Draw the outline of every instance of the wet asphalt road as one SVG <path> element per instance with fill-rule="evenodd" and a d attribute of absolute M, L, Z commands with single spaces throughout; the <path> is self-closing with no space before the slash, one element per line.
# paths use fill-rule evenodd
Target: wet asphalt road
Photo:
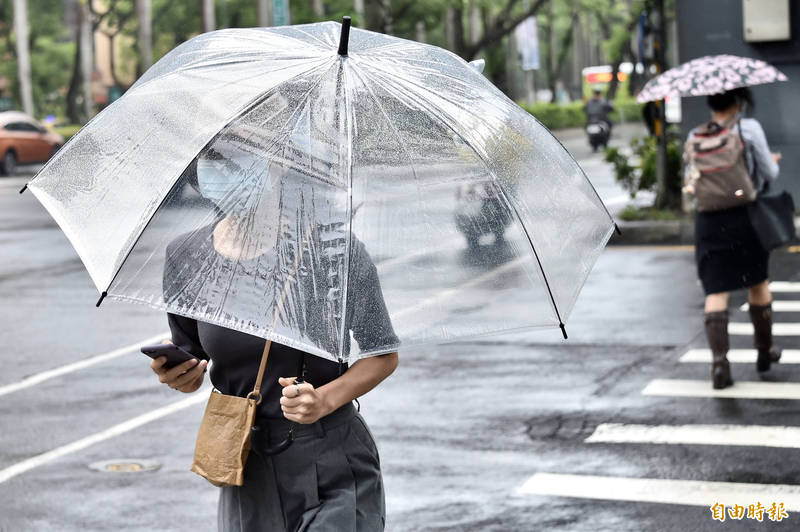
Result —
<path fill-rule="evenodd" d="M 516 492 L 535 472 L 795 485 L 800 471 L 795 450 L 730 446 L 585 443 L 600 423 L 781 425 L 800 426 L 800 411 L 792 400 L 717 399 L 643 396 L 641 392 L 654 378 L 706 379 L 708 370 L 705 364 L 679 364 L 678 359 L 690 347 L 705 347 L 702 332 L 702 293 L 696 283 L 691 248 L 608 248 L 593 270 L 568 323 L 570 341 L 564 342 L 557 330 L 510 335 L 403 352 L 398 372 L 360 402 L 378 443 L 385 477 L 389 531 L 630 530 L 724 530 L 796 529 L 797 515 L 778 525 L 751 521 L 715 523 L 707 507 L 523 495 Z M 0 483 L 0 528 L 3 532 L 35 530 L 215 531 L 216 490 L 188 470 L 203 404 L 196 405 L 61 456 Z M 146 308 L 110 302 L 95 310 L 96 291 L 68 242 L 31 195 L 16 195 L 25 177 L 0 179 L 0 317 L 4 325 L 0 353 L 0 387 L 16 383 L 27 376 L 130 345 L 167 330 L 163 316 Z M 143 355 L 133 350 L 121 356 L 0 396 L 0 475 L 19 463 L 187 397 L 157 384 Z M 581 136 L 564 138 L 606 200 L 621 197 L 598 155 L 589 155 Z M 92 472 L 89 463 L 114 459 L 151 459 L 162 465 L 156 472 L 126 474 Z M 799 381 L 800 368 L 786 363 L 759 377 L 751 364 L 736 364 L 733 376 L 739 381 Z M 800 281 L 798 256 L 782 252 L 773 260 L 773 279 Z M 745 297 L 738 293 L 732 302 L 732 321 L 746 321 L 746 313 L 734 309 Z M 748 337 L 732 337 L 732 347 L 750 347 Z M 778 322 L 798 321 L 797 313 L 782 313 Z M 799 347 L 796 337 L 781 339 L 785 347 Z M 775 299 L 791 299 L 791 294 L 778 294 Z"/>

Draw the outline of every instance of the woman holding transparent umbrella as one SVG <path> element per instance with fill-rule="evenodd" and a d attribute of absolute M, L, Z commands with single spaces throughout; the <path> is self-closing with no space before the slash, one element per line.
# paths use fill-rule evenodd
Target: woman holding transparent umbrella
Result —
<path fill-rule="evenodd" d="M 397 352 L 366 358 L 349 368 L 273 341 L 261 391 L 264 399 L 258 408 L 251 455 L 246 464 L 244 486 L 221 488 L 218 513 L 219 531 L 264 530 L 383 530 L 385 518 L 384 496 L 377 449 L 366 424 L 350 402 L 374 388 L 394 371 L 398 362 Z M 197 272 L 223 272 L 235 269 L 253 270 L 237 276 L 243 283 L 225 288 L 233 293 L 253 289 L 249 279 L 263 277 L 274 260 L 275 251 L 262 243 L 277 242 L 281 223 L 273 223 L 280 202 L 290 201 L 272 186 L 292 172 L 271 162 L 266 169 L 253 162 L 240 144 L 220 141 L 204 150 L 196 164 L 196 181 L 200 194 L 219 208 L 220 218 L 205 229 L 176 239 L 167 249 L 164 283 L 165 300 L 174 302 L 205 297 Z M 213 361 L 210 377 L 216 389 L 225 394 L 244 396 L 252 389 L 264 345 L 263 338 L 171 313 L 167 315 L 174 343 L 199 358 L 167 370 L 163 356 L 150 364 L 162 383 L 187 394 L 201 387 L 208 361 Z M 362 244 L 356 242 L 351 261 L 355 261 L 359 286 L 357 306 L 369 306 L 370 323 L 355 317 L 351 331 L 360 348 L 397 343 L 382 297 L 376 270 Z M 329 301 L 318 299 L 307 301 L 304 321 L 310 335 L 324 336 L 315 317 Z M 286 435 L 293 422 L 294 441 L 286 450 L 272 454 Z M 186 268 L 203 262 L 203 268 Z"/>

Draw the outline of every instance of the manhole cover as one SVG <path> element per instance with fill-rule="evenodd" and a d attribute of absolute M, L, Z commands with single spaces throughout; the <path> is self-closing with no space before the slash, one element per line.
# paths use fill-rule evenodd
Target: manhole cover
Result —
<path fill-rule="evenodd" d="M 153 460 L 131 459 L 116 459 L 92 463 L 89 466 L 90 469 L 107 473 L 136 473 L 160 470 L 161 464 Z"/>

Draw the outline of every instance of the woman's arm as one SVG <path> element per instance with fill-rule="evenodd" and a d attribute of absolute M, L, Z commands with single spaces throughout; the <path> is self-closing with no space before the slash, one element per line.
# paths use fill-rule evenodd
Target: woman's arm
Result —
<path fill-rule="evenodd" d="M 309 383 L 294 384 L 294 377 L 279 378 L 279 382 L 283 389 L 283 396 L 280 401 L 284 415 L 287 419 L 303 424 L 313 423 L 353 400 L 367 393 L 395 371 L 399 358 L 397 352 L 361 359 L 353 365 L 340 377 L 316 389 Z"/>
<path fill-rule="evenodd" d="M 744 125 L 743 136 L 746 136 L 752 147 L 752 154 L 754 159 L 756 172 L 766 181 L 770 181 L 776 179 L 779 173 L 779 166 L 771 154 L 764 130 L 757 120 L 748 120 L 746 124 L 743 120 L 741 125 Z"/>
<path fill-rule="evenodd" d="M 198 337 L 196 320 L 168 313 L 168 323 L 171 331 L 172 341 L 165 340 L 164 343 L 172 343 L 182 348 L 197 357 L 170 369 L 165 368 L 166 357 L 159 357 L 151 361 L 150 365 L 152 370 L 158 377 L 160 382 L 166 384 L 171 388 L 186 393 L 194 392 L 202 386 L 209 358 L 202 348 Z"/>

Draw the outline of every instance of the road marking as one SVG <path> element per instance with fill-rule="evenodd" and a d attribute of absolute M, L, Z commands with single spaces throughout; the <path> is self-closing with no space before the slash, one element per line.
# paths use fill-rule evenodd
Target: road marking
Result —
<path fill-rule="evenodd" d="M 772 308 L 773 312 L 800 312 L 800 301 L 784 301 L 774 300 L 772 303 Z M 746 303 L 739 307 L 741 311 L 749 312 L 749 305 L 750 304 Z"/>
<path fill-rule="evenodd" d="M 605 423 L 598 426 L 592 435 L 585 439 L 585 443 L 637 443 L 660 444 L 684 444 L 773 447 L 788 448 L 800 448 L 800 427 L 779 426 L 715 425 L 650 425 Z"/>
<path fill-rule="evenodd" d="M 622 204 L 633 201 L 630 194 L 624 194 L 620 195 L 602 201 L 607 206 L 619 204 Z"/>
<path fill-rule="evenodd" d="M 49 379 L 89 367 L 96 364 L 117 358 L 138 349 L 142 346 L 159 342 L 163 339 L 169 337 L 170 333 L 163 333 L 161 334 L 147 338 L 138 342 L 112 351 L 107 353 L 98 355 L 73 363 L 32 375 L 25 378 L 18 382 L 6 385 L 0 387 L 0 396 L 8 394 L 33 386 Z"/>
<path fill-rule="evenodd" d="M 376 263 L 376 268 L 380 274 L 386 273 L 387 270 L 433 252 L 443 252 L 454 251 L 460 249 L 466 249 L 466 247 L 462 245 L 457 245 L 439 246 L 424 248 L 404 255 Z"/>
<path fill-rule="evenodd" d="M 775 281 L 770 283 L 769 287 L 771 292 L 778 292 L 793 293 L 800 292 L 800 282 Z"/>
<path fill-rule="evenodd" d="M 516 259 L 469 280 L 455 287 L 441 291 L 415 304 L 400 310 L 390 315 L 390 319 L 398 319 L 409 314 L 417 312 L 435 303 L 453 296 L 464 290 L 485 282 L 495 277 L 515 268 L 532 259 L 532 255 L 527 255 Z"/>
<path fill-rule="evenodd" d="M 736 381 L 733 386 L 719 390 L 712 389 L 711 380 L 655 379 L 649 383 L 642 393 L 644 395 L 682 397 L 706 397 L 729 398 L 764 399 L 800 400 L 800 384 L 783 382 L 758 382 Z"/>
<path fill-rule="evenodd" d="M 754 349 L 733 349 L 728 351 L 727 358 L 730 363 L 755 363 L 757 356 L 757 351 Z M 684 363 L 711 363 L 712 357 L 710 349 L 691 349 L 680 358 L 679 362 Z M 800 350 L 790 349 L 783 349 L 780 364 L 800 364 Z"/>
<path fill-rule="evenodd" d="M 773 336 L 800 336 L 800 323 L 773 323 L 772 330 Z M 728 328 L 729 335 L 742 335 L 753 336 L 753 325 L 750 323 L 730 322 Z"/>
<path fill-rule="evenodd" d="M 125 433 L 166 416 L 206 401 L 210 387 L 204 387 L 193 395 L 187 398 L 146 413 L 116 425 L 108 429 L 80 439 L 73 442 L 22 461 L 0 471 L 0 483 L 57 459 L 84 449 L 101 442 Z"/>
<path fill-rule="evenodd" d="M 727 505 L 737 504 L 745 506 L 759 501 L 768 506 L 772 502 L 783 502 L 787 511 L 800 511 L 800 486 L 793 485 L 698 481 L 690 480 L 656 479 L 541 473 L 536 473 L 517 490 L 518 495 L 544 495 L 564 497 L 673 504 L 710 507 L 718 502 Z"/>

